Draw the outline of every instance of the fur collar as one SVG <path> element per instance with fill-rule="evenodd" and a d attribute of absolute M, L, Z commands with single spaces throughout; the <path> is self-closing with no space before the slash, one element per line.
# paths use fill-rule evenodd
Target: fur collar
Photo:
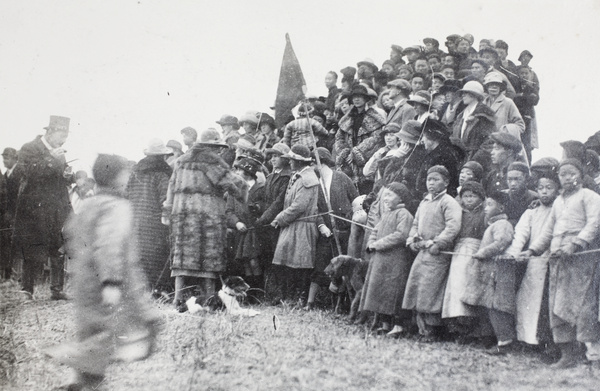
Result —
<path fill-rule="evenodd" d="M 171 168 L 162 156 L 148 156 L 140 160 L 134 169 L 134 172 L 146 173 L 147 172 L 162 172 L 170 176 L 173 173 Z"/>

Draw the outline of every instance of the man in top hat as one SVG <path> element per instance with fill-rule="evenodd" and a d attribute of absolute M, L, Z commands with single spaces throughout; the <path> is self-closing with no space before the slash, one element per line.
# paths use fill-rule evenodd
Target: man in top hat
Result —
<path fill-rule="evenodd" d="M 386 120 L 386 125 L 393 123 L 398 124 L 401 128 L 405 123 L 413 118 L 416 114 L 416 113 L 413 107 L 407 103 L 411 90 L 411 85 L 406 80 L 400 79 L 396 79 L 389 82 L 387 85 L 389 93 L 388 97 L 395 104 L 388 114 Z"/>
<path fill-rule="evenodd" d="M 12 269 L 11 249 L 12 247 L 12 234 L 11 229 L 13 229 L 19 188 L 22 176 L 22 169 L 17 165 L 18 157 L 18 153 L 16 149 L 8 147 L 2 152 L 3 163 L 6 169 L 3 176 L 6 190 L 4 202 L 2 206 L 3 217 L 0 223 L 0 227 L 2 231 L 0 235 L 2 246 L 0 250 L 0 278 L 3 277 L 7 279 L 11 277 Z"/>
<path fill-rule="evenodd" d="M 23 169 L 23 178 L 17 203 L 14 238 L 14 247 L 17 253 L 23 254 L 23 266 L 22 287 L 24 291 L 33 294 L 35 280 L 44 264 L 50 259 L 50 279 L 51 299 L 56 300 L 67 299 L 63 291 L 64 279 L 64 254 L 62 250 L 63 242 L 61 231 L 66 219 L 72 210 L 69 200 L 68 188 L 73 181 L 72 172 L 65 159 L 66 150 L 62 148 L 69 135 L 69 118 L 51 115 L 49 126 L 45 127 L 46 133 L 23 145 L 19 154 L 19 164 Z"/>

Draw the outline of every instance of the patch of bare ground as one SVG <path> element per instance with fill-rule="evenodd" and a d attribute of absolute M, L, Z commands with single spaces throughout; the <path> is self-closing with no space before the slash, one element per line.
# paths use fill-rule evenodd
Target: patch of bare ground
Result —
<path fill-rule="evenodd" d="M 257 306 L 262 313 L 254 318 L 231 317 L 225 313 L 179 314 L 168 305 L 155 303 L 162 320 L 155 353 L 143 362 L 113 364 L 99 390 L 228 390 L 468 390 L 598 390 L 600 370 L 583 364 L 573 369 L 556 371 L 541 363 L 537 357 L 521 354 L 512 354 L 501 358 L 488 356 L 479 348 L 448 343 L 423 344 L 413 339 L 394 340 L 373 335 L 364 327 L 349 325 L 329 312 L 318 310 L 309 312 L 287 306 Z M 0 388 L 4 390 L 50 390 L 66 382 L 69 370 L 45 357 L 42 349 L 72 338 L 74 333 L 72 303 L 49 301 L 47 292 L 29 302 L 13 283 L 4 283 L 0 288 L 2 331 L 0 338 Z"/>

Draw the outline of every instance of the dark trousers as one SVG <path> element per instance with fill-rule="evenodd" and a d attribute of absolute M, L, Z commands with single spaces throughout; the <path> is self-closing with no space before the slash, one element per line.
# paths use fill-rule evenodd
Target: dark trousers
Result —
<path fill-rule="evenodd" d="M 494 330 L 494 332 L 498 341 L 507 341 L 516 339 L 516 335 L 515 320 L 514 315 L 509 313 L 492 309 L 488 309 L 488 314 L 490 322 Z"/>
<path fill-rule="evenodd" d="M 23 260 L 23 265 L 22 286 L 23 290 L 32 294 L 34 289 L 35 280 L 39 275 L 41 270 L 43 270 L 43 266 L 50 256 L 50 288 L 52 292 L 61 292 L 64 284 L 64 256 L 57 251 L 50 254 L 47 247 L 43 245 L 23 245 L 21 249 Z"/>

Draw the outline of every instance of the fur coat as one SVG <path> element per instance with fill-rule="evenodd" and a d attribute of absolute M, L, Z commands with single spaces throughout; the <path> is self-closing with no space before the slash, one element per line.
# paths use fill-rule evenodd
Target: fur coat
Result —
<path fill-rule="evenodd" d="M 454 123 L 452 137 L 462 140 L 467 155 L 464 161 L 474 160 L 479 162 L 485 169 L 489 167 L 491 163 L 491 159 L 490 154 L 492 146 L 489 136 L 496 130 L 495 119 L 495 114 L 493 110 L 482 102 L 478 103 L 473 112 L 468 118 L 464 118 L 464 111 L 460 113 Z M 462 127 L 464 121 L 468 121 L 465 130 L 461 133 Z"/>
<path fill-rule="evenodd" d="M 140 262 L 149 284 L 167 284 L 169 273 L 164 271 L 166 262 L 169 256 L 169 228 L 161 223 L 162 206 L 166 198 L 167 189 L 172 170 L 161 155 L 145 157 L 134 167 L 127 186 L 128 196 L 133 211 L 134 221 L 134 235 L 140 254 Z"/>
<path fill-rule="evenodd" d="M 197 144 L 192 147 L 190 153 L 183 154 L 177 161 L 173 174 L 170 179 L 166 198 L 163 208 L 163 213 L 170 217 L 172 237 L 172 270 L 193 271 L 192 275 L 203 272 L 223 272 L 226 267 L 224 252 L 226 244 L 226 208 L 225 193 L 241 201 L 246 199 L 248 185 L 243 178 L 233 172 L 220 156 L 210 147 Z"/>

